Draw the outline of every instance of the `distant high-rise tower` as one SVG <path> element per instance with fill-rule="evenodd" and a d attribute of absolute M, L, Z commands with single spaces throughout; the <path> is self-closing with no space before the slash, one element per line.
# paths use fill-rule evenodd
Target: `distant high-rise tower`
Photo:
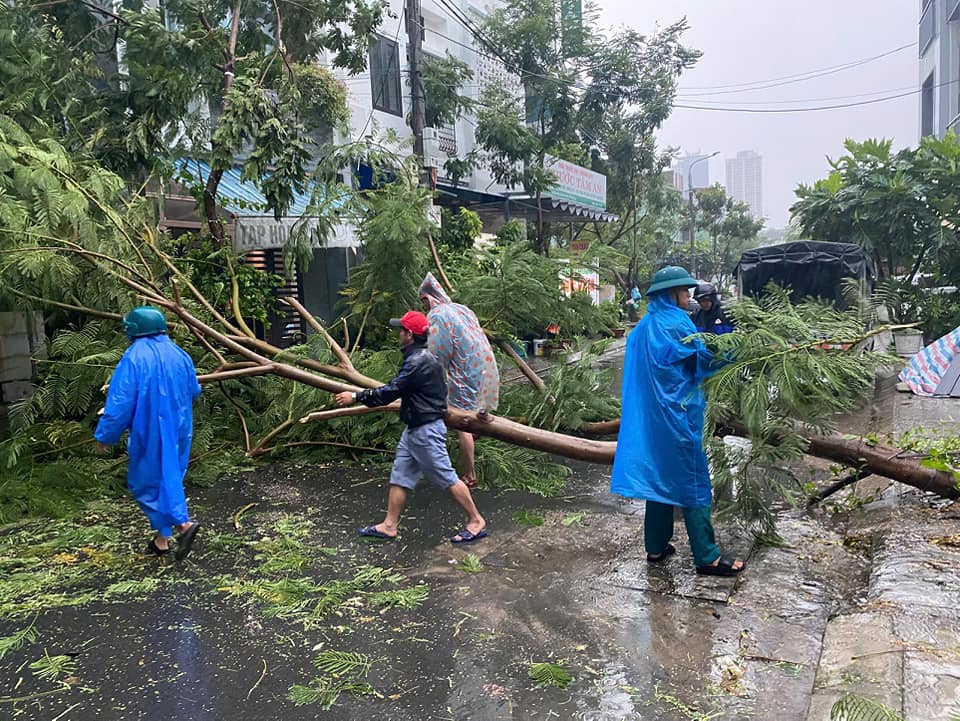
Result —
<path fill-rule="evenodd" d="M 763 217 L 762 194 L 762 157 L 757 153 L 751 150 L 738 151 L 736 158 L 726 159 L 726 182 L 727 194 L 734 199 L 747 204 L 750 208 L 752 215 L 757 218 Z"/>
<path fill-rule="evenodd" d="M 690 188 L 697 189 L 709 187 L 710 183 L 709 174 L 709 161 L 704 159 L 709 156 L 702 154 L 692 154 L 677 159 L 675 169 L 681 176 L 683 183 L 684 192 L 688 192 Z M 692 164 L 692 176 L 688 178 Z"/>

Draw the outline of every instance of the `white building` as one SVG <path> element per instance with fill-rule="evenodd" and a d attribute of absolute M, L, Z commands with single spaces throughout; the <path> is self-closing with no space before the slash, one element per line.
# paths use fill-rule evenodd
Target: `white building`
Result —
<path fill-rule="evenodd" d="M 401 141 L 410 141 L 412 136 L 408 120 L 412 105 L 405 6 L 404 0 L 390 0 L 384 22 L 379 29 L 376 43 L 370 52 L 368 73 L 353 77 L 341 72 L 340 77 L 348 88 L 351 138 L 339 138 L 344 141 L 357 140 L 367 135 L 379 135 L 388 130 L 395 132 Z M 449 8 L 435 0 L 422 0 L 421 13 L 423 20 L 422 53 L 426 56 L 443 57 L 448 54 L 465 63 L 475 75 L 460 92 L 478 101 L 487 83 L 494 83 L 511 91 L 519 98 L 524 94 L 518 78 L 507 72 L 501 63 L 474 49 L 475 42 L 471 33 Z M 425 155 L 435 157 L 439 184 L 445 183 L 443 164 L 450 157 L 463 157 L 474 148 L 474 118 L 464 116 L 451 125 L 434 129 L 436 142 L 425 140 Z M 461 179 L 461 187 L 484 192 L 503 193 L 506 189 L 493 184 L 488 172 L 480 169 Z M 489 6 L 496 6 L 496 1 L 475 5 L 467 0 L 447 0 L 445 5 L 451 5 L 470 21 L 476 24 Z"/>
<path fill-rule="evenodd" d="M 677 159 L 674 168 L 676 172 L 680 174 L 685 188 L 694 190 L 709 187 L 710 183 L 709 162 L 708 158 L 712 156 L 704 154 L 690 154 Z"/>
<path fill-rule="evenodd" d="M 763 217 L 762 192 L 762 156 L 751 150 L 744 150 L 738 152 L 735 158 L 727 158 L 726 163 L 726 187 L 728 196 L 737 201 L 745 203 L 749 206 L 753 216 L 757 218 Z"/>
<path fill-rule="evenodd" d="M 919 95 L 920 131 L 921 136 L 934 135 L 942 138 L 949 127 L 960 134 L 960 0 L 920 0 L 919 43 L 919 83 L 921 91 Z"/>

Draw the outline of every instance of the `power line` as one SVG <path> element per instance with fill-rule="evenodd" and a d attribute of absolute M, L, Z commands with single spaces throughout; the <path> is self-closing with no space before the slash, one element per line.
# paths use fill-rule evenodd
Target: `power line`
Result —
<path fill-rule="evenodd" d="M 916 46 L 917 42 L 912 42 L 876 55 L 838 65 L 770 79 L 731 84 L 711 86 L 691 86 L 684 89 L 686 91 L 695 90 L 713 90 L 725 92 L 712 92 L 700 93 L 704 95 L 714 95 L 745 92 L 749 90 L 727 90 L 731 88 L 747 88 L 748 86 L 766 86 L 775 87 L 825 76 L 870 63 Z M 757 87 L 749 89 L 766 89 L 763 87 Z"/>
<path fill-rule="evenodd" d="M 799 108 L 742 108 L 698 106 L 679 104 L 674 104 L 673 108 L 707 111 L 742 113 L 758 113 L 777 114 L 824 111 L 828 110 L 858 107 L 894 100 L 918 94 L 922 89 L 917 89 L 911 91 L 869 100 L 851 103 Z"/>
<path fill-rule="evenodd" d="M 856 98 L 861 98 L 900 92 L 915 89 L 914 85 L 909 86 L 873 91 L 858 94 L 801 99 L 779 100 L 764 100 L 744 101 L 722 100 L 697 100 L 693 102 L 704 103 L 734 105 L 755 105 L 759 104 L 772 105 L 783 105 L 801 103 L 815 103 Z M 681 101 L 688 100 L 691 96 L 682 96 L 678 94 L 675 99 Z"/>

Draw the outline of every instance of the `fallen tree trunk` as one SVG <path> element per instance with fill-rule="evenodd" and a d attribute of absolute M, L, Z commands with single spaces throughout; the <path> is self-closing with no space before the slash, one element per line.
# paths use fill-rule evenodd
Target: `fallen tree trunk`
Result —
<path fill-rule="evenodd" d="M 838 435 L 804 436 L 808 444 L 806 454 L 852 467 L 861 471 L 891 479 L 948 498 L 960 498 L 960 488 L 957 480 L 951 473 L 923 466 L 918 459 L 902 458 L 903 451 L 892 447 L 865 443 L 863 439 Z M 746 426 L 736 421 L 728 421 L 723 428 L 717 428 L 717 435 L 733 435 L 749 438 Z M 777 443 L 776 439 L 770 439 L 770 443 Z"/>

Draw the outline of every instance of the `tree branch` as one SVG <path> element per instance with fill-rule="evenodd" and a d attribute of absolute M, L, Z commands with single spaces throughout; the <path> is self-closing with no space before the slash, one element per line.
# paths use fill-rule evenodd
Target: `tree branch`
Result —
<path fill-rule="evenodd" d="M 445 272 L 439 257 L 435 244 L 433 240 L 431 231 L 427 227 L 426 234 L 429 247 L 437 270 L 440 276 L 442 282 L 450 294 L 456 293 Z"/>
<path fill-rule="evenodd" d="M 73 305 L 51 300 L 28 294 L 13 288 L 6 288 L 7 291 L 17 296 L 22 298 L 54 307 L 84 313 L 95 317 L 99 317 L 117 321 L 122 321 L 123 316 L 119 314 L 99 310 L 83 306 Z"/>
<path fill-rule="evenodd" d="M 299 423 L 305 423 L 332 420 L 338 418 L 344 417 L 365 415 L 386 412 L 399 412 L 400 408 L 400 403 L 396 401 L 385 406 L 375 407 L 369 407 L 362 405 L 356 405 L 347 407 L 314 412 L 307 415 L 300 419 Z"/>
<path fill-rule="evenodd" d="M 832 483 L 808 499 L 808 505 L 812 506 L 823 501 L 828 497 L 841 490 L 871 475 L 871 471 L 863 469 L 846 476 Z"/>
<path fill-rule="evenodd" d="M 333 338 L 325 328 L 296 298 L 290 297 L 286 297 L 282 300 L 297 311 L 315 331 L 324 337 L 334 355 L 344 370 L 355 372 L 355 369 L 349 356 L 339 344 Z"/>
<path fill-rule="evenodd" d="M 546 386 L 544 382 L 528 364 L 518 355 L 509 342 L 505 339 L 494 339 L 494 341 L 499 348 L 504 351 L 521 372 L 538 391 L 542 393 L 546 391 Z"/>

